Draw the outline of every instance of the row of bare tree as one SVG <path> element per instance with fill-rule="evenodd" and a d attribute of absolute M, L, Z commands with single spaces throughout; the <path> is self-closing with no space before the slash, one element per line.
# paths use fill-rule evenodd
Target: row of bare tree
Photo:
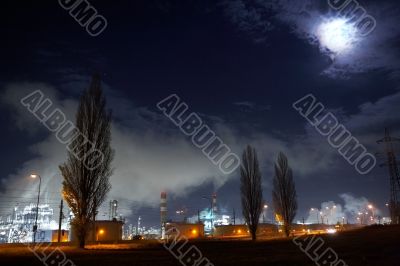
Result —
<path fill-rule="evenodd" d="M 243 216 L 249 228 L 250 233 L 253 240 L 256 240 L 256 234 L 259 223 L 260 216 L 263 210 L 262 176 L 255 148 L 248 145 L 244 151 L 242 157 L 242 164 L 240 169 L 241 181 L 241 199 Z M 283 153 L 279 153 L 278 158 L 274 166 L 275 174 L 273 180 L 273 184 L 272 197 L 275 214 L 282 218 L 283 226 L 283 230 L 288 237 L 290 233 L 290 228 L 297 211 L 297 195 L 295 185 L 293 178 L 292 171 L 288 164 L 288 159 Z"/>

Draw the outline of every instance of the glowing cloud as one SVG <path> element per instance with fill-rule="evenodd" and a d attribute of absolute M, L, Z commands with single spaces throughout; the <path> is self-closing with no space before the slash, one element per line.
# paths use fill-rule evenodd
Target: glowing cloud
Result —
<path fill-rule="evenodd" d="M 322 22 L 317 29 L 316 35 L 322 47 L 336 54 L 342 54 L 347 52 L 351 50 L 355 45 L 358 41 L 358 31 L 356 27 L 351 23 L 347 22 L 347 20 L 342 18 L 338 18 L 336 19 L 332 19 L 328 21 Z"/>

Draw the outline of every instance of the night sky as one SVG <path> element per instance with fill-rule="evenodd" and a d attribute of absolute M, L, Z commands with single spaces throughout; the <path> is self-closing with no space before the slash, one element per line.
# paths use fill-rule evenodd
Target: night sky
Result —
<path fill-rule="evenodd" d="M 331 51 L 315 31 L 317 26 L 340 16 L 324 1 L 269 1 L 255 0 L 209 1 L 199 0 L 89 1 L 107 20 L 108 26 L 98 37 L 92 37 L 56 1 L 2 1 L 1 13 L 0 120 L 2 127 L 0 171 L 0 213 L 7 214 L 13 205 L 33 201 L 38 185 L 27 177 L 31 171 L 39 172 L 45 181 L 42 199 L 57 209 L 60 200 L 61 178 L 58 165 L 66 159 L 66 150 L 40 122 L 20 104 L 20 99 L 38 88 L 73 121 L 80 93 L 88 87 L 92 73 L 100 73 L 109 108 L 113 111 L 113 147 L 116 152 L 110 198 L 120 201 L 120 213 L 133 223 L 140 214 L 146 225 L 159 225 L 158 204 L 161 190 L 168 192 L 170 219 L 177 219 L 174 211 L 186 206 L 189 217 L 210 205 L 201 197 L 217 192 L 219 208 L 230 216 L 234 208 L 240 214 L 239 171 L 227 176 L 222 174 L 155 105 L 170 94 L 176 94 L 215 131 L 234 152 L 240 155 L 247 143 L 257 148 L 263 175 L 264 199 L 270 204 L 274 161 L 281 150 L 287 155 L 296 181 L 299 204 L 297 220 L 307 219 L 310 207 L 320 208 L 332 201 L 340 205 L 347 218 L 354 222 L 353 212 L 367 202 L 373 203 L 383 216 L 388 216 L 385 205 L 389 197 L 389 180 L 387 169 L 378 167 L 385 157 L 377 155 L 378 164 L 368 175 L 361 175 L 292 107 L 293 103 L 310 92 L 373 154 L 384 151 L 375 141 L 383 137 L 385 126 L 396 136 L 400 136 L 400 59 L 399 55 L 400 15 L 398 1 L 358 1 L 377 22 L 377 28 L 368 36 L 352 40 L 347 51 Z M 104 218 L 107 207 L 98 216 Z"/>

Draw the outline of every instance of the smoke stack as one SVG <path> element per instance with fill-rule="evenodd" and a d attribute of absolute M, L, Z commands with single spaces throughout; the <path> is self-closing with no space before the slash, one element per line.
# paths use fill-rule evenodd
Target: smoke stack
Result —
<path fill-rule="evenodd" d="M 167 196 L 166 192 L 161 192 L 160 207 L 160 213 L 161 223 L 161 227 L 165 227 L 164 226 L 167 221 Z"/>
<path fill-rule="evenodd" d="M 217 207 L 217 196 L 215 192 L 212 196 L 212 206 L 214 215 L 216 214 L 218 210 Z"/>
<path fill-rule="evenodd" d="M 118 202 L 117 200 L 114 200 L 110 201 L 110 202 L 109 219 L 112 220 L 115 218 L 117 218 Z"/>

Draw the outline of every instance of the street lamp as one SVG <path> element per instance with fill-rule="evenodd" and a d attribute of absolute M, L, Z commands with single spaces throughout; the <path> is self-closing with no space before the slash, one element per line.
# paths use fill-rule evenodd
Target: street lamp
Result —
<path fill-rule="evenodd" d="M 316 211 L 317 223 L 318 225 L 319 223 L 319 215 L 320 213 L 318 209 L 312 208 L 310 210 L 310 216 L 312 211 L 313 212 Z"/>
<path fill-rule="evenodd" d="M 41 176 L 37 174 L 31 174 L 30 177 L 34 179 L 39 178 L 39 186 L 37 199 L 36 212 L 35 223 L 33 229 L 34 234 L 33 243 L 36 243 L 36 239 L 37 225 L 38 216 L 39 200 L 40 196 L 41 182 Z"/>
<path fill-rule="evenodd" d="M 375 216 L 374 209 L 373 205 L 369 204 L 371 205 L 368 205 L 368 207 L 372 212 L 372 217 L 373 217 L 372 221 L 374 222 Z"/>
<path fill-rule="evenodd" d="M 357 213 L 359 214 L 361 220 L 361 224 L 364 224 L 365 222 L 365 214 L 366 213 L 362 212 Z"/>
<path fill-rule="evenodd" d="M 263 223 L 266 223 L 268 219 L 268 214 L 267 216 L 268 212 L 267 213 L 268 209 L 268 205 L 266 204 L 264 204 L 263 209 L 264 209 L 263 216 Z M 264 216 L 264 214 L 265 215 L 265 219 Z M 264 213 L 265 211 L 265 214 Z"/>
<path fill-rule="evenodd" d="M 320 214 L 321 219 L 321 223 L 324 224 L 324 217 L 323 212 L 318 213 Z"/>
<path fill-rule="evenodd" d="M 328 214 L 329 216 L 333 221 L 333 211 L 336 210 L 337 206 L 335 205 L 334 205 L 330 208 L 331 207 L 326 207 L 324 208 L 328 211 L 327 212 L 329 211 L 329 213 L 324 216 L 327 218 L 327 224 L 329 224 L 328 219 Z"/>

